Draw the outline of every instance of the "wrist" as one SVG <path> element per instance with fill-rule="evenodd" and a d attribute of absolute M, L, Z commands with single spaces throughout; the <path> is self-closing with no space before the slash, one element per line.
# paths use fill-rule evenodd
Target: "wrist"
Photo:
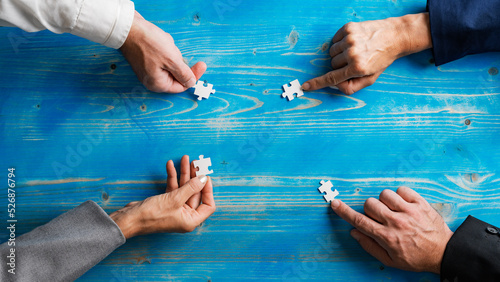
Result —
<path fill-rule="evenodd" d="M 441 268 L 444 256 L 444 255 L 447 245 L 454 233 L 448 228 L 445 233 L 446 234 L 441 237 L 442 240 L 437 249 L 437 256 L 435 256 L 437 259 L 436 263 L 432 264 L 434 265 L 427 271 L 440 275 L 441 273 Z"/>
<path fill-rule="evenodd" d="M 123 52 L 125 48 L 126 50 L 131 43 L 135 40 L 135 35 L 136 37 L 137 30 L 140 26 L 144 20 L 144 18 L 136 11 L 135 10 L 133 21 L 131 26 L 127 37 L 125 41 L 121 47 L 119 49 Z"/>
<path fill-rule="evenodd" d="M 129 212 L 127 208 L 123 208 L 110 214 L 110 218 L 117 224 L 125 238 L 129 239 L 137 235 L 137 226 L 135 218 L 136 218 L 132 212 Z"/>
<path fill-rule="evenodd" d="M 427 49 L 432 48 L 432 42 L 430 30 L 429 13 L 420 13 L 418 14 L 411 14 L 396 18 L 392 18 L 397 22 L 394 23 L 397 28 L 397 32 L 399 40 L 398 44 L 399 48 L 399 57 L 401 57 L 422 51 Z"/>

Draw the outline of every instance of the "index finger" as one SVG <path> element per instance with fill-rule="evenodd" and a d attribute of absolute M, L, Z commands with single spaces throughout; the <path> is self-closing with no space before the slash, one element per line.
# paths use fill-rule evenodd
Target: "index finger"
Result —
<path fill-rule="evenodd" d="M 357 212 L 343 202 L 339 200 L 332 200 L 332 208 L 339 216 L 357 229 L 366 234 L 370 236 L 375 235 L 373 230 L 377 230 L 383 226 L 366 216 L 362 214 Z M 334 208 L 335 201 L 338 201 L 338 206 Z"/>
<path fill-rule="evenodd" d="M 303 89 L 307 91 L 311 91 L 324 88 L 330 86 L 334 86 L 351 78 L 353 78 L 347 74 L 349 74 L 348 70 L 348 66 L 345 66 L 339 69 L 331 71 L 324 75 L 319 77 L 317 77 L 308 81 L 303 84 Z"/>
<path fill-rule="evenodd" d="M 184 155 L 181 159 L 180 175 L 179 182 L 179 186 L 183 186 L 185 183 L 191 179 L 191 168 L 188 155 Z"/>

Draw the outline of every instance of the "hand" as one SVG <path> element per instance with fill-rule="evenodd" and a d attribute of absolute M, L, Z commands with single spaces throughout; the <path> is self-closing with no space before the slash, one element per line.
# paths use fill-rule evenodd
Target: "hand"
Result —
<path fill-rule="evenodd" d="M 207 67 L 205 63 L 199 62 L 190 69 L 184 62 L 181 53 L 174 43 L 172 36 L 153 24 L 143 18 L 139 13 L 135 12 L 133 23 L 126 41 L 120 49 L 125 57 L 129 62 L 140 81 L 150 90 L 156 92 L 180 93 L 195 85 L 197 80 L 203 75 Z"/>
<path fill-rule="evenodd" d="M 427 271 L 439 274 L 443 255 L 447 244 L 453 234 L 439 214 L 429 205 L 427 201 L 412 189 L 400 186 L 396 193 L 387 189 L 381 192 L 379 199 L 369 198 L 365 203 L 364 208 L 366 216 L 355 211 L 339 200 L 334 200 L 331 204 L 332 208 L 338 215 L 356 228 L 351 231 L 351 235 L 355 238 L 366 251 L 387 266 L 416 272 Z"/>
<path fill-rule="evenodd" d="M 126 239 L 139 235 L 162 232 L 176 232 L 183 233 L 192 231 L 215 212 L 216 208 L 213 196 L 213 189 L 211 179 L 207 176 L 194 177 L 194 171 L 189 165 L 189 158 L 185 155 L 181 161 L 180 189 L 177 180 L 177 175 L 172 161 L 167 162 L 167 172 L 168 172 L 166 193 L 150 197 L 142 201 L 136 201 L 128 204 L 123 208 L 109 215 L 118 225 Z"/>
<path fill-rule="evenodd" d="M 407 15 L 402 17 L 356 23 L 352 22 L 345 25 L 334 35 L 330 51 L 332 71 L 324 75 L 305 82 L 302 86 L 304 90 L 314 90 L 323 88 L 328 86 L 337 88 L 344 93 L 350 95 L 374 83 L 383 71 L 397 59 L 404 56 L 427 49 L 432 47 L 428 12 L 423 14 Z"/>
<path fill-rule="evenodd" d="M 196 177 L 196 169 L 193 162 L 190 164 L 188 155 L 184 155 L 181 159 L 180 174 L 179 181 L 178 179 L 176 170 L 173 161 L 171 160 L 168 161 L 166 166 L 167 178 L 167 183 L 166 192 L 172 192 L 181 187 L 185 185 L 189 180 Z M 200 205 L 201 201 L 201 192 L 195 194 L 186 202 L 191 208 L 196 209 Z"/>

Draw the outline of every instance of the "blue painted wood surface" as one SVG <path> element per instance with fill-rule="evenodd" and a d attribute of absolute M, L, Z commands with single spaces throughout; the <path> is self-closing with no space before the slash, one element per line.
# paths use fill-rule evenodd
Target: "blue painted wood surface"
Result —
<path fill-rule="evenodd" d="M 55 35 L 47 31 L 31 34 L 12 28 L 0 28 L 0 92 L 1 166 L 6 180 L 8 167 L 16 167 L 19 234 L 27 232 L 90 198 L 110 213 L 129 202 L 160 193 L 165 187 L 165 162 L 189 154 L 193 159 L 202 154 L 212 158 L 217 212 L 199 228 L 190 234 L 159 234 L 132 239 L 83 276 L 79 281 L 148 281 L 169 280 L 196 281 L 251 280 L 438 281 L 438 276 L 430 273 L 410 273 L 384 267 L 365 252 L 349 235 L 350 226 L 334 215 L 317 190 L 320 179 L 331 179 L 341 198 L 360 212 L 367 197 L 376 197 L 384 189 L 406 185 L 415 189 L 434 205 L 454 230 L 469 213 L 499 226 L 500 100 L 500 54 L 487 54 L 471 56 L 437 68 L 433 65 L 431 51 L 426 51 L 398 60 L 381 75 L 376 84 L 349 97 L 327 88 L 288 102 L 281 98 L 281 85 L 298 78 L 301 82 L 329 71 L 328 48 L 331 37 L 345 22 L 370 20 L 424 11 L 426 1 L 228 1 L 135 1 L 136 8 L 146 18 L 170 33 L 190 64 L 203 60 L 210 66 L 203 79 L 213 83 L 217 91 L 209 100 L 197 101 L 191 90 L 178 95 L 150 93 L 142 88 L 128 64 L 118 52 L 70 35 Z M 3 227 L 0 232 L 2 242 L 8 237 Z M 1 208 L 2 219 L 6 218 L 6 209 Z"/>

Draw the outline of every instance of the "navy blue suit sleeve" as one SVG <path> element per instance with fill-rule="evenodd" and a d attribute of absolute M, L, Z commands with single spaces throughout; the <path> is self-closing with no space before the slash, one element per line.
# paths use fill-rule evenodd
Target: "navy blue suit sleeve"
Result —
<path fill-rule="evenodd" d="M 441 269 L 441 281 L 448 282 L 490 281 L 500 281 L 500 231 L 495 227 L 471 216 L 470 215 L 456 231 L 448 243 L 442 260 Z"/>
<path fill-rule="evenodd" d="M 429 13 L 431 34 L 433 46 L 433 52 L 436 66 L 461 58 L 467 55 L 487 52 L 500 51 L 500 1 L 496 0 L 428 0 L 427 6 Z"/>

